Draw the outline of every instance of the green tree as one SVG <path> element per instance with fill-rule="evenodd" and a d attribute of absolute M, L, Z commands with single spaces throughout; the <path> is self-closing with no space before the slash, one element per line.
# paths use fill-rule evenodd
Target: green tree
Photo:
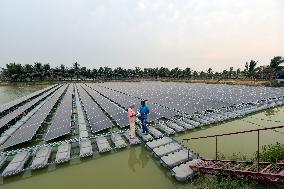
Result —
<path fill-rule="evenodd" d="M 80 73 L 80 67 L 79 69 L 80 66 L 78 62 L 75 62 L 73 65 L 74 74 L 76 75 L 77 80 L 78 80 Z"/>
<path fill-rule="evenodd" d="M 233 68 L 234 67 L 230 67 L 229 72 L 228 74 L 230 79 L 232 79 L 234 73 Z"/>
<path fill-rule="evenodd" d="M 246 64 L 245 69 L 246 77 L 252 79 L 256 78 L 255 77 L 256 70 L 256 66 L 258 62 L 258 61 L 251 60 L 249 63 L 247 61 Z"/>
<path fill-rule="evenodd" d="M 213 79 L 213 73 L 212 68 L 209 68 L 207 71 L 208 80 L 209 79 Z"/>
<path fill-rule="evenodd" d="M 241 69 L 239 67 L 236 72 L 236 78 L 239 79 L 241 74 Z"/>
<path fill-rule="evenodd" d="M 187 79 L 191 79 L 192 75 L 192 71 L 191 68 L 185 68 L 183 71 L 184 78 L 185 76 Z"/>
<path fill-rule="evenodd" d="M 271 59 L 269 67 L 270 67 L 271 71 L 270 79 L 271 79 L 276 76 L 276 74 L 281 70 L 280 63 L 281 65 L 284 61 L 284 58 L 280 56 L 278 56 L 274 57 L 273 59 Z"/>

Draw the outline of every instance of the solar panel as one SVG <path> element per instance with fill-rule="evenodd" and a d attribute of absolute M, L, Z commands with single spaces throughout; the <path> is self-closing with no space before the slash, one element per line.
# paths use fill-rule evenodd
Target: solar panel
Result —
<path fill-rule="evenodd" d="M 0 119 L 0 128 L 4 127 L 7 124 L 13 120 L 17 117 L 22 114 L 22 112 L 26 111 L 27 110 L 33 106 L 37 103 L 45 98 L 52 93 L 58 89 L 58 87 L 56 87 L 52 89 L 35 98 L 30 101 L 29 101 L 25 104 L 19 107 L 13 111 L 11 111 L 11 112 Z"/>
<path fill-rule="evenodd" d="M 101 109 L 93 100 L 82 87 L 83 86 L 79 85 L 78 90 L 79 96 L 80 96 L 83 108 L 86 113 L 88 121 L 92 129 L 93 134 L 94 133 L 108 128 L 111 128 L 113 124 L 112 123 L 111 121 Z"/>
<path fill-rule="evenodd" d="M 19 104 L 23 103 L 28 100 L 37 96 L 53 88 L 58 85 L 53 85 L 48 87 L 47 87 L 43 89 L 37 91 L 28 95 L 15 100 L 0 106 L 0 115 L 4 112 L 14 107 L 19 105 Z"/>
<path fill-rule="evenodd" d="M 126 110 L 120 107 L 108 99 L 104 97 L 94 90 L 88 87 L 84 87 L 97 103 L 110 115 L 120 128 L 123 128 L 129 125 L 128 120 L 128 114 Z"/>
<path fill-rule="evenodd" d="M 48 141 L 59 137 L 70 133 L 71 127 L 72 104 L 72 97 L 73 89 L 73 85 L 69 85 L 67 90 L 60 103 L 58 108 L 57 108 L 47 132 L 44 138 L 45 141 Z"/>
<path fill-rule="evenodd" d="M 99 85 L 95 84 L 92 85 L 88 84 L 90 86 L 97 91 L 98 91 L 109 98 L 110 99 L 118 104 L 119 104 L 127 110 L 130 105 L 134 104 L 136 108 L 139 108 L 140 104 L 140 99 L 136 97 L 136 98 L 132 96 L 124 94 L 123 93 L 112 90 Z M 153 121 L 160 118 L 164 117 L 170 119 L 174 116 L 178 114 L 178 112 L 172 110 L 166 109 L 163 107 L 159 105 L 155 104 L 151 102 L 148 102 L 149 110 L 150 108 L 150 113 L 148 119 L 148 121 Z"/>
<path fill-rule="evenodd" d="M 29 120 L 22 125 L 19 129 L 15 131 L 11 137 L 0 147 L 5 148 L 6 148 L 31 140 L 50 112 L 65 90 L 67 86 L 67 85 L 60 87 L 55 93 L 40 104 L 37 106 L 40 106 L 39 110 L 36 111 Z"/>
<path fill-rule="evenodd" d="M 218 85 L 186 83 L 164 82 L 135 82 L 131 83 L 117 82 L 114 83 L 110 82 L 109 83 L 95 84 L 135 97 L 147 99 L 163 107 L 178 111 L 181 113 L 192 114 L 195 112 L 201 112 L 211 108 L 218 108 L 235 104 L 254 102 L 263 99 L 271 98 L 284 95 L 284 90 L 280 88 L 259 87 L 228 85 L 219 84 Z M 171 112 L 168 116 L 172 116 Z"/>

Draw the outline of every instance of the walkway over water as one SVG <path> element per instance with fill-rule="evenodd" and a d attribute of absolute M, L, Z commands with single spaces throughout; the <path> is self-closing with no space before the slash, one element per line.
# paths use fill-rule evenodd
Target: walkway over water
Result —
<path fill-rule="evenodd" d="M 176 133 L 182 133 L 189 130 L 211 124 L 241 117 L 254 112 L 284 104 L 283 90 L 268 88 L 258 96 L 257 92 L 241 95 L 244 103 L 223 105 L 230 102 L 235 95 L 223 96 L 220 104 L 215 100 L 221 96 L 212 97 L 212 93 L 205 98 L 213 98 L 209 101 L 215 101 L 210 108 L 199 105 L 207 94 L 201 94 L 201 99 L 196 98 L 192 99 L 183 91 L 179 97 L 166 96 L 176 86 L 171 86 L 167 89 L 162 89 L 160 95 L 153 92 L 152 88 L 148 89 L 149 105 L 151 109 L 150 120 L 152 121 L 149 135 L 145 135 L 137 128 L 138 139 L 130 139 L 127 132 L 128 124 L 126 109 L 132 104 L 138 105 L 140 97 L 129 87 L 129 94 L 120 84 L 121 88 L 104 84 L 65 84 L 55 85 L 30 95 L 22 100 L 12 103 L 12 107 L 5 105 L 0 108 L 4 110 L 0 118 L 3 128 L 0 139 L 0 147 L 3 151 L 0 157 L 0 164 L 3 177 L 7 176 L 45 167 L 65 162 L 82 157 L 97 156 L 98 153 L 115 152 L 119 149 L 127 148 L 131 145 L 142 143 L 155 158 L 179 181 L 184 181 L 193 176 L 194 172 L 188 167 L 192 159 L 201 158 L 193 151 L 170 137 Z M 167 98 L 180 103 L 182 98 L 185 104 L 181 109 L 171 103 L 167 103 L 160 98 Z M 7 122 L 5 118 L 11 114 L 15 117 Z M 192 113 L 185 109 L 196 109 L 200 111 Z M 22 110 L 26 111 L 26 116 L 21 116 Z M 188 90 L 179 86 L 178 90 Z M 235 102 L 241 102 L 237 98 Z M 195 102 L 195 106 L 189 104 Z M 247 88 L 253 91 L 254 88 Z M 222 86 L 222 90 L 227 86 Z M 262 98 L 264 93 L 266 98 Z M 194 87 L 194 91 L 198 90 Z"/>

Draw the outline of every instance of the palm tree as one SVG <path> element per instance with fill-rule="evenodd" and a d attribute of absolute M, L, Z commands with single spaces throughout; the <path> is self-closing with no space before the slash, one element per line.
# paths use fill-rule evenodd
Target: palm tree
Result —
<path fill-rule="evenodd" d="M 278 56 L 274 57 L 272 60 L 271 58 L 270 64 L 269 66 L 271 70 L 270 79 L 271 79 L 276 76 L 277 72 L 279 72 L 281 70 L 280 63 L 281 65 L 284 61 L 284 57 L 283 59 L 281 56 Z"/>
<path fill-rule="evenodd" d="M 4 76 L 12 81 L 21 81 L 23 77 L 24 70 L 21 64 L 17 64 L 14 62 L 15 63 L 6 64 L 6 69 L 3 69 L 3 74 Z"/>
<path fill-rule="evenodd" d="M 187 79 L 191 79 L 192 75 L 192 71 L 191 68 L 185 68 L 183 71 L 184 78 L 185 76 Z"/>
<path fill-rule="evenodd" d="M 228 75 L 229 73 L 229 79 L 232 79 L 233 74 L 234 70 L 233 72 L 233 67 L 230 67 L 229 71 Z"/>
<path fill-rule="evenodd" d="M 195 80 L 198 76 L 198 73 L 199 72 L 195 71 L 193 73 L 193 77 Z"/>
<path fill-rule="evenodd" d="M 64 79 L 66 75 L 66 70 L 65 65 L 61 64 L 60 67 L 60 74 Z"/>
<path fill-rule="evenodd" d="M 98 73 L 97 69 L 94 68 L 91 73 L 91 76 L 94 81 L 97 76 L 97 72 Z"/>
<path fill-rule="evenodd" d="M 236 72 L 236 78 L 239 79 L 241 72 L 240 68 L 238 68 Z"/>
<path fill-rule="evenodd" d="M 81 67 L 80 70 L 80 76 L 81 76 L 83 80 L 87 78 L 87 68 L 85 67 Z"/>
<path fill-rule="evenodd" d="M 45 77 L 50 78 L 52 74 L 51 72 L 51 68 L 49 64 L 48 62 L 48 64 L 44 64 L 43 67 L 43 74 L 42 72 L 43 76 L 43 77 L 47 78 Z"/>
<path fill-rule="evenodd" d="M 141 76 L 142 78 L 143 73 L 142 69 L 139 67 L 135 67 L 135 76 L 140 78 Z"/>
<path fill-rule="evenodd" d="M 245 71 L 247 78 L 254 79 L 255 76 L 256 66 L 258 62 L 258 61 L 251 60 L 250 63 L 246 62 Z"/>
<path fill-rule="evenodd" d="M 23 66 L 25 78 L 30 78 L 30 80 L 33 80 L 34 70 L 33 66 L 29 64 L 25 64 L 24 68 Z"/>
<path fill-rule="evenodd" d="M 207 71 L 207 75 L 209 79 L 213 79 L 213 73 L 212 68 L 209 68 Z"/>
<path fill-rule="evenodd" d="M 35 75 L 36 73 L 37 77 L 39 77 L 42 82 L 43 79 L 43 72 L 42 74 L 43 70 L 42 63 L 38 62 L 35 62 L 34 65 Z"/>
<path fill-rule="evenodd" d="M 80 64 L 79 66 L 78 62 L 75 62 L 73 65 L 74 72 L 77 78 L 77 80 L 78 80 L 80 73 L 80 68 L 79 70 Z"/>
<path fill-rule="evenodd" d="M 223 70 L 222 74 L 221 72 L 222 78 L 223 79 L 228 79 L 228 71 L 227 70 Z"/>

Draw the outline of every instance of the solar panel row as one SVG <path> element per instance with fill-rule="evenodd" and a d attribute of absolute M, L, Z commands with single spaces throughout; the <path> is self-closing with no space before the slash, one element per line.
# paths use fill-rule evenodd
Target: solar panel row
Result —
<path fill-rule="evenodd" d="M 53 85 L 51 86 L 50 86 L 35 92 L 28 95 L 15 100 L 0 106 L 0 114 L 1 114 L 6 111 L 12 108 L 13 107 L 18 105 L 30 99 L 31 98 L 35 97 L 40 94 L 45 92 L 55 87 L 57 85 Z"/>
<path fill-rule="evenodd" d="M 72 106 L 72 95 L 74 88 L 73 83 L 72 85 L 70 84 L 57 109 L 52 119 L 51 124 L 49 127 L 44 139 L 46 141 L 48 141 L 70 133 L 71 127 Z"/>
<path fill-rule="evenodd" d="M 237 104 L 253 102 L 263 99 L 272 98 L 279 96 L 283 96 L 284 90 L 279 88 L 260 87 L 242 86 L 230 85 L 226 85 L 218 84 L 220 85 L 198 84 L 188 83 L 154 82 L 141 82 L 137 83 L 129 83 L 128 82 L 126 86 L 125 83 L 104 83 L 99 85 L 114 89 L 130 95 L 135 97 L 144 98 L 148 99 L 158 104 L 171 109 L 177 110 L 181 112 L 186 113 L 191 115 L 195 112 L 201 112 L 213 108 L 219 108 L 224 106 L 228 106 L 233 104 Z"/>
<path fill-rule="evenodd" d="M 107 88 L 101 85 L 94 84 L 90 86 L 94 87 L 93 88 L 114 101 L 122 106 L 126 109 L 130 106 L 130 105 L 135 104 L 136 108 L 139 108 L 141 99 L 115 91 Z M 149 109 L 150 107 L 150 112 L 148 120 L 151 121 L 164 117 L 170 119 L 174 116 L 177 115 L 177 112 L 158 105 L 148 101 Z"/>
<path fill-rule="evenodd" d="M 80 100 L 82 103 L 83 108 L 86 113 L 88 121 L 91 127 L 92 132 L 95 133 L 102 130 L 109 128 L 111 128 L 113 124 L 112 123 L 111 121 L 101 109 L 93 100 L 82 87 L 79 83 L 77 86 L 77 87 L 80 98 Z"/>
<path fill-rule="evenodd" d="M 57 90 L 59 86 L 50 90 L 35 98 L 21 106 L 16 109 L 3 117 L 0 120 L 0 128 L 1 128 L 10 122 L 17 117 L 23 113 L 21 112 L 23 112 L 27 110 L 33 106 L 37 103 L 45 98 L 52 93 Z"/>
<path fill-rule="evenodd" d="M 39 110 L 36 111 L 30 119 L 26 122 L 17 130 L 15 132 L 1 147 L 6 148 L 31 140 L 50 112 L 63 93 L 66 89 L 68 85 L 65 85 L 61 87 L 44 102 L 43 103 L 45 104 L 41 104 L 38 106 L 41 106 Z"/>
<path fill-rule="evenodd" d="M 97 92 L 89 87 L 84 87 L 86 90 L 95 100 L 112 118 L 117 124 L 120 128 L 123 128 L 129 125 L 127 111 L 117 105 L 101 95 Z"/>

